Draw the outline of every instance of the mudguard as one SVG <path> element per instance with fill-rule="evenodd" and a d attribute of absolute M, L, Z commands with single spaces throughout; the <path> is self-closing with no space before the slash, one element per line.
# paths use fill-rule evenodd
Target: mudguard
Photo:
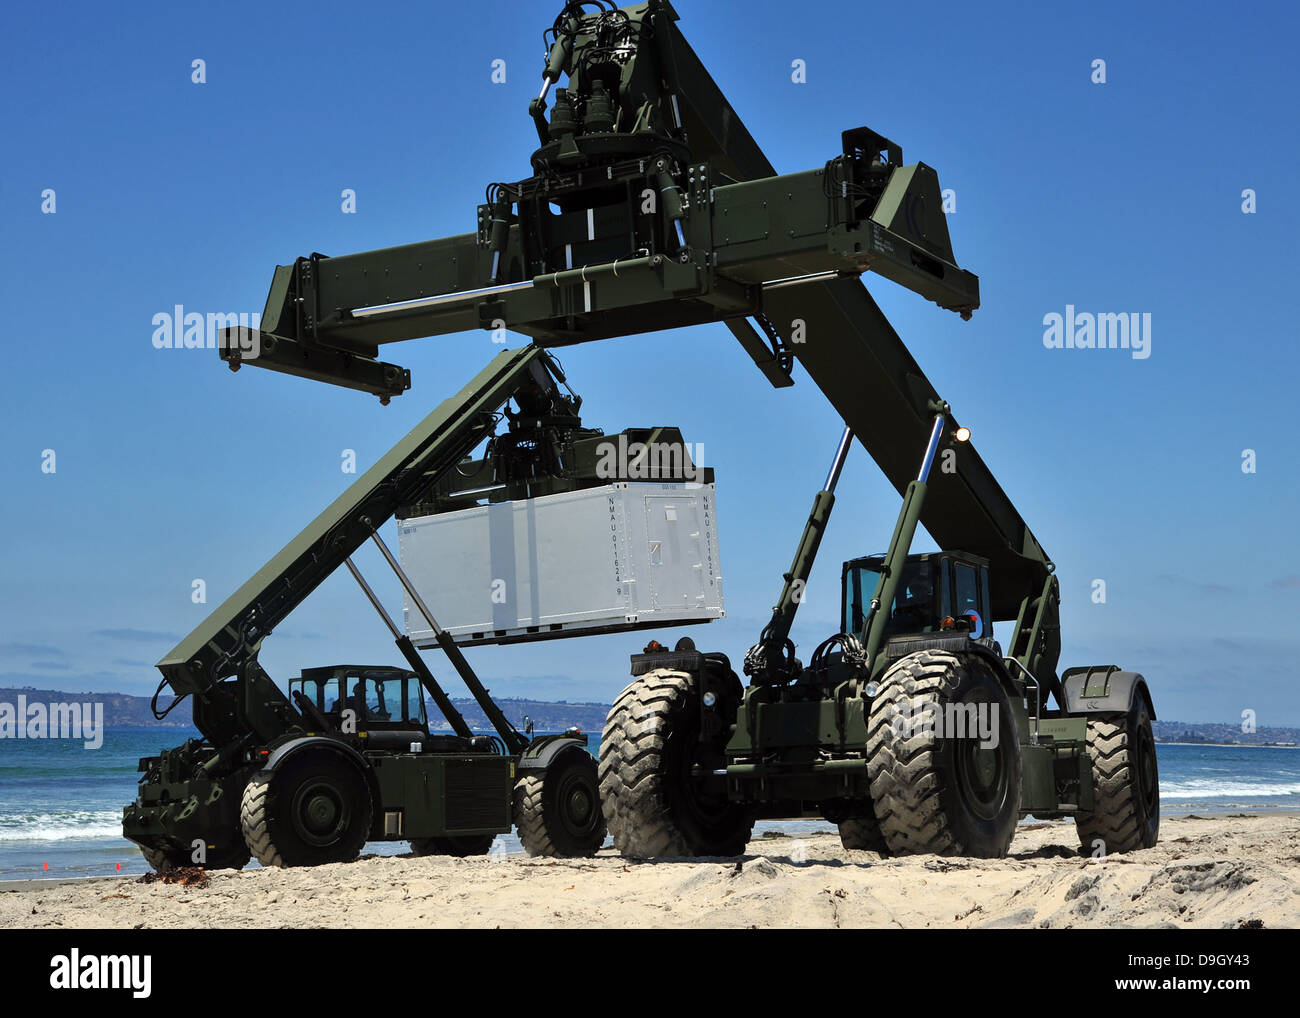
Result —
<path fill-rule="evenodd" d="M 545 770 L 560 754 L 576 748 L 586 752 L 587 741 L 585 736 L 579 737 L 561 736 L 543 740 L 538 740 L 524 752 L 518 763 L 518 770 Z"/>
<path fill-rule="evenodd" d="M 371 766 L 360 753 L 347 744 L 328 736 L 315 735 L 309 736 L 292 737 L 274 747 L 262 762 L 262 771 L 273 771 L 289 759 L 308 747 L 321 747 L 333 752 L 352 763 L 363 775 L 367 783 L 374 803 L 379 804 L 382 800 L 378 783 Z"/>
<path fill-rule="evenodd" d="M 1114 665 L 1094 665 L 1069 668 L 1061 675 L 1067 713 L 1074 715 L 1082 715 L 1106 713 L 1127 713 L 1139 696 L 1144 700 L 1150 716 L 1154 720 L 1157 715 L 1144 677 L 1139 673 L 1123 671 Z"/>

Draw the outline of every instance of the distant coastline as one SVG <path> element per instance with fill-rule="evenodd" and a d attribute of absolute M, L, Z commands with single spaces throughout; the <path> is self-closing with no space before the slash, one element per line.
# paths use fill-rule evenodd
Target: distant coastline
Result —
<path fill-rule="evenodd" d="M 28 705 L 58 703 L 102 703 L 104 707 L 104 725 L 109 728 L 167 728 L 193 731 L 190 704 L 183 703 L 169 716 L 161 720 L 155 719 L 150 705 L 151 697 L 112 692 L 106 693 L 75 692 L 31 687 L 0 687 L 0 704 L 9 704 L 15 711 L 21 695 Z M 585 732 L 599 733 L 603 728 L 609 704 L 587 702 L 547 701 L 520 698 L 497 698 L 497 702 L 511 722 L 522 729 L 528 717 L 537 732 L 556 732 L 575 727 Z M 453 698 L 453 703 L 473 730 L 489 731 L 492 726 L 477 702 L 469 698 Z M 430 702 L 427 709 L 433 731 L 449 731 L 453 730 Z M 164 708 L 172 702 L 171 694 L 167 691 L 159 700 Z"/>
<path fill-rule="evenodd" d="M 1176 744 L 1200 746 L 1247 746 L 1277 748 L 1300 748 L 1300 728 L 1284 726 L 1260 726 L 1251 731 L 1243 731 L 1241 722 L 1230 723 L 1216 722 L 1192 722 L 1157 720 L 1152 722 L 1153 734 L 1158 744 Z"/>
<path fill-rule="evenodd" d="M 149 697 L 115 692 L 101 693 L 74 692 L 30 687 L 0 687 L 0 704 L 17 705 L 19 694 L 29 703 L 104 703 L 104 724 L 109 728 L 158 727 L 192 730 L 188 704 L 183 704 L 170 716 L 162 720 L 154 719 Z M 1158 744 L 1212 747 L 1300 748 L 1300 727 L 1261 726 L 1252 732 L 1241 732 L 1240 723 L 1164 721 L 1153 721 L 1153 733 Z M 497 702 L 513 724 L 522 728 L 527 717 L 537 732 L 554 732 L 576 727 L 585 732 L 598 734 L 603 728 L 609 705 L 594 702 L 547 701 L 522 698 L 499 698 Z M 453 698 L 453 703 L 474 730 L 488 731 L 492 726 L 476 702 L 469 698 Z M 434 731 L 451 731 L 431 702 L 428 711 Z M 170 696 L 163 696 L 163 704 L 171 703 Z"/>
<path fill-rule="evenodd" d="M 1202 748 L 1247 748 L 1270 749 L 1300 749 L 1300 744 L 1292 742 L 1225 743 L 1217 742 L 1188 742 L 1172 740 L 1163 740 L 1157 739 L 1157 745 L 1165 745 L 1184 746 Z"/>

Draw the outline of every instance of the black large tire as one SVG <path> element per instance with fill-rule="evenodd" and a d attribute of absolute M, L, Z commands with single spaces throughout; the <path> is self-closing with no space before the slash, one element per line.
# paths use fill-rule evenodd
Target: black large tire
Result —
<path fill-rule="evenodd" d="M 690 673 L 660 668 L 638 677 L 620 693 L 609 713 L 601 740 L 599 770 L 602 809 L 617 851 L 635 858 L 741 855 L 750 838 L 754 820 L 751 811 L 728 800 L 725 793 L 708 792 L 689 774 L 693 764 L 698 764 L 708 773 L 725 765 L 724 745 L 701 741 L 699 697 L 696 680 Z"/>
<path fill-rule="evenodd" d="M 251 855 L 244 842 L 240 841 L 224 849 L 218 850 L 209 849 L 207 859 L 204 868 L 208 870 L 220 870 L 225 869 L 242 870 L 251 859 Z"/>
<path fill-rule="evenodd" d="M 256 773 L 245 788 L 241 802 L 241 827 L 248 848 L 263 866 L 290 867 L 354 861 L 368 837 L 372 818 L 372 800 L 367 782 L 359 768 L 329 750 L 310 750 L 296 754 L 274 771 Z"/>
<path fill-rule="evenodd" d="M 886 670 L 871 704 L 868 743 L 868 770 L 875 813 L 890 853 L 897 855 L 929 853 L 994 858 L 1006 856 L 1019 818 L 1021 760 L 1015 725 L 1007 696 L 992 666 L 979 657 L 922 650 L 902 658 Z M 982 748 L 978 738 L 947 738 L 920 725 L 897 733 L 894 728 L 896 709 L 910 704 L 912 718 L 923 710 L 943 710 L 945 704 L 987 704 L 995 713 L 998 732 L 997 747 Z"/>
<path fill-rule="evenodd" d="M 1094 792 L 1094 812 L 1075 816 L 1082 852 L 1089 855 L 1102 845 L 1106 854 L 1124 852 L 1153 847 L 1158 839 L 1160 814 L 1157 759 L 1149 712 L 1144 698 L 1139 695 L 1129 713 L 1099 715 L 1088 718 L 1086 739 Z"/>
<path fill-rule="evenodd" d="M 435 837 L 414 839 L 410 842 L 414 854 L 418 856 L 439 856 L 468 857 L 488 854 L 495 840 L 495 834 Z"/>
<path fill-rule="evenodd" d="M 850 818 L 839 823 L 838 828 L 843 848 L 847 850 L 861 850 L 877 852 L 882 855 L 889 855 L 889 847 L 878 820 L 873 813 L 865 813 L 860 816 Z"/>
<path fill-rule="evenodd" d="M 223 850 L 211 851 L 203 868 L 210 870 L 230 869 L 241 870 L 250 862 L 251 855 L 242 841 Z M 140 846 L 142 854 L 149 865 L 159 874 L 171 873 L 178 868 L 197 865 L 191 861 L 191 857 L 183 853 L 172 852 Z"/>
<path fill-rule="evenodd" d="M 182 866 L 190 864 L 188 858 L 176 853 L 169 853 L 164 850 L 146 847 L 141 844 L 140 849 L 142 855 L 149 866 L 159 874 L 169 873 Z"/>
<path fill-rule="evenodd" d="M 563 751 L 543 772 L 525 771 L 515 786 L 513 811 L 519 839 L 529 856 L 570 857 L 589 857 L 595 855 L 604 843 L 607 830 L 601 807 L 597 765 L 591 755 L 577 748 Z"/>

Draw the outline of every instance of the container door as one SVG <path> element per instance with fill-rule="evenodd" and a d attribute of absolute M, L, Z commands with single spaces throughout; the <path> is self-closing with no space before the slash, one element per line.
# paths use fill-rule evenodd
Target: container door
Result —
<path fill-rule="evenodd" d="M 680 495 L 671 496 L 647 495 L 646 500 L 650 600 L 653 608 L 689 608 L 704 604 L 705 599 L 702 547 L 698 501 L 694 496 Z"/>

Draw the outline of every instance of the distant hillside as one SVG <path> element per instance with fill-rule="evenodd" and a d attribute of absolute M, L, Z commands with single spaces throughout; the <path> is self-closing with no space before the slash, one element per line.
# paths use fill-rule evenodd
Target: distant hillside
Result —
<path fill-rule="evenodd" d="M 1300 745 L 1300 728 L 1288 727 L 1259 727 L 1254 733 L 1242 733 L 1241 723 L 1194 723 L 1158 720 L 1152 723 L 1154 736 L 1158 742 L 1203 743 L 1240 745 Z"/>
<path fill-rule="evenodd" d="M 191 714 L 187 704 L 181 706 L 164 721 L 155 720 L 150 705 L 150 698 L 114 692 L 100 693 L 70 692 L 29 687 L 0 687 L 0 703 L 12 704 L 16 711 L 19 695 L 25 697 L 27 704 L 74 703 L 103 703 L 104 724 L 109 727 L 163 726 L 188 729 L 192 727 Z M 168 696 L 159 698 L 164 706 L 171 701 Z"/>
<path fill-rule="evenodd" d="M 80 693 L 30 687 L 0 687 L 0 703 L 8 703 L 17 708 L 19 696 L 24 696 L 27 704 L 74 703 L 102 703 L 104 707 L 104 724 L 109 727 L 161 726 L 188 729 L 192 726 L 190 704 L 183 703 L 163 721 L 155 721 L 150 706 L 150 698 L 120 693 Z M 531 717 L 537 733 L 558 732 L 575 725 L 585 732 L 600 733 L 609 707 L 605 704 L 556 702 L 504 698 L 497 701 L 508 719 L 522 730 L 525 716 Z M 475 731 L 491 731 L 491 726 L 476 702 L 469 698 L 453 698 L 453 702 Z M 430 701 L 427 708 L 434 729 L 449 731 L 450 727 Z M 164 706 L 171 702 L 169 693 L 159 698 Z"/>
<path fill-rule="evenodd" d="M 502 698 L 497 701 L 507 719 L 522 731 L 524 727 L 523 717 L 531 717 L 536 733 L 554 733 L 575 726 L 585 733 L 599 735 L 603 728 L 610 705 L 597 703 L 570 703 L 566 701 L 552 702 L 521 699 Z M 453 698 L 453 703 L 462 714 L 472 729 L 479 731 L 491 731 L 491 726 L 476 702 L 471 699 Z M 427 707 L 431 721 L 443 721 L 435 706 L 430 702 Z M 444 730 L 450 730 L 450 726 L 443 722 L 437 726 Z"/>
<path fill-rule="evenodd" d="M 104 703 L 105 725 L 112 727 L 163 726 L 188 729 L 192 726 L 189 703 L 182 704 L 164 721 L 155 721 L 150 708 L 150 698 L 120 693 L 75 693 L 48 689 L 0 687 L 0 703 L 17 704 L 19 695 L 25 696 L 27 703 Z M 525 716 L 531 717 L 536 733 L 558 732 L 575 725 L 585 733 L 600 735 L 609 705 L 591 702 L 543 701 L 519 698 L 502 698 L 497 701 L 508 719 L 522 731 Z M 1300 727 L 1260 727 L 1255 733 L 1242 733 L 1240 723 L 1190 722 L 1160 720 L 1152 723 L 1157 742 L 1215 743 L 1241 745 L 1300 745 Z M 491 725 L 476 702 L 468 698 L 453 698 L 453 702 L 474 731 L 491 731 Z M 430 701 L 428 711 L 434 730 L 449 731 L 449 727 Z"/>

